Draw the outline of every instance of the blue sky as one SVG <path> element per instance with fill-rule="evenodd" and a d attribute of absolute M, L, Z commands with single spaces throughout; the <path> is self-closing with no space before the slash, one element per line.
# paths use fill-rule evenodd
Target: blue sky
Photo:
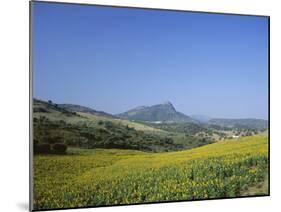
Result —
<path fill-rule="evenodd" d="M 91 107 L 95 109 L 115 114 L 142 105 L 151 105 L 170 100 L 177 110 L 189 115 L 194 114 L 203 114 L 211 117 L 240 118 L 261 118 L 268 119 L 268 37 L 267 33 L 268 25 L 267 18 L 263 17 L 224 15 L 200 13 L 118 8 L 33 2 L 33 87 L 34 97 L 45 100 L 51 100 L 58 103 L 73 103 Z"/>

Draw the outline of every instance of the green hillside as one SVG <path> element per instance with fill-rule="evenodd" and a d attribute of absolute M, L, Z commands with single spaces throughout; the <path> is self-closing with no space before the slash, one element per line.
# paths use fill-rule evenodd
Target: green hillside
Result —
<path fill-rule="evenodd" d="M 137 203 L 164 201 L 185 200 L 241 196 L 246 195 L 268 195 L 268 186 L 266 182 L 268 158 L 268 136 L 257 135 L 234 140 L 220 142 L 188 150 L 165 153 L 147 153 L 133 150 L 99 149 L 92 150 L 70 149 L 68 154 L 63 156 L 53 155 L 35 155 L 34 160 L 34 209 L 60 208 Z"/>
<path fill-rule="evenodd" d="M 70 111 L 65 108 L 62 108 L 58 105 L 53 103 L 36 100 L 34 100 L 34 132 L 35 152 L 50 152 L 53 144 L 62 143 L 70 147 L 93 148 L 108 148 L 131 149 L 153 152 L 173 151 L 178 150 L 191 148 L 208 144 L 212 142 L 211 140 L 198 138 L 184 134 L 168 132 L 145 125 L 142 124 L 120 119 L 112 118 L 107 115 L 106 116 L 98 115 L 91 113 Z M 50 147 L 47 146 L 48 143 Z"/>

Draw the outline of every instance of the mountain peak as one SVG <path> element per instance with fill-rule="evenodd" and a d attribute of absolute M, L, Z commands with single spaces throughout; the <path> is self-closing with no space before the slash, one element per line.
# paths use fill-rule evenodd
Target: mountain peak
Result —
<path fill-rule="evenodd" d="M 172 103 L 170 101 L 167 101 L 163 102 L 164 103 L 158 105 L 158 106 L 163 107 L 169 110 L 175 111 L 176 113 L 176 110 Z"/>
<path fill-rule="evenodd" d="M 162 103 L 164 104 L 162 105 L 166 105 L 173 106 L 173 105 L 170 101 L 166 101 Z"/>
<path fill-rule="evenodd" d="M 118 114 L 119 117 L 131 120 L 145 121 L 150 122 L 180 122 L 195 122 L 193 119 L 186 115 L 177 111 L 176 110 L 170 101 L 163 102 L 165 103 L 155 105 L 142 107 L 138 107 L 136 108 L 120 114 Z"/>

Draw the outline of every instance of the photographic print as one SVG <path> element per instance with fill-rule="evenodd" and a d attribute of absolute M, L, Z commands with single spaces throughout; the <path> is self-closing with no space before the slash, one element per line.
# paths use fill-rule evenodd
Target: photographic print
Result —
<path fill-rule="evenodd" d="M 31 135 L 30 144 L 31 210 L 42 210 L 185 201 L 218 199 L 269 195 L 269 16 L 244 15 L 138 8 L 32 1 L 30 5 L 31 37 Z"/>

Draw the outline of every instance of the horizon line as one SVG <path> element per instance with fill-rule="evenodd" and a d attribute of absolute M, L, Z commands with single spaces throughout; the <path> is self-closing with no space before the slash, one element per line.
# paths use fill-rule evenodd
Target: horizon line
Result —
<path fill-rule="evenodd" d="M 151 107 L 151 106 L 167 104 L 167 102 L 171 103 L 173 107 L 174 107 L 173 103 L 170 101 L 163 101 L 163 103 L 154 104 L 150 105 L 140 105 L 129 109 L 123 112 L 117 113 L 113 113 L 102 110 L 97 110 L 91 106 L 83 105 L 75 103 L 61 103 L 53 102 L 54 101 L 49 99 L 47 100 L 42 99 L 35 97 L 33 97 L 33 100 L 37 100 L 42 101 L 48 103 L 49 103 L 50 100 L 52 103 L 52 104 L 56 104 L 63 105 L 61 104 L 71 105 L 75 105 L 89 108 L 90 109 L 94 110 L 98 112 L 103 112 L 108 114 L 111 115 L 115 116 L 126 112 L 133 109 L 140 107 Z M 248 117 L 230 118 L 227 116 L 217 116 L 215 117 L 204 114 L 193 113 L 189 113 L 191 114 L 186 116 L 188 116 L 192 118 L 192 116 L 198 115 L 201 116 L 205 116 L 209 118 L 209 120 L 214 119 L 236 119 L 234 120 L 243 119 L 252 119 L 263 120 L 267 121 L 269 120 L 264 118 Z M 181 112 L 185 115 L 187 115 L 185 113 Z M 180 112 L 181 111 L 175 110 L 178 112 Z"/>

